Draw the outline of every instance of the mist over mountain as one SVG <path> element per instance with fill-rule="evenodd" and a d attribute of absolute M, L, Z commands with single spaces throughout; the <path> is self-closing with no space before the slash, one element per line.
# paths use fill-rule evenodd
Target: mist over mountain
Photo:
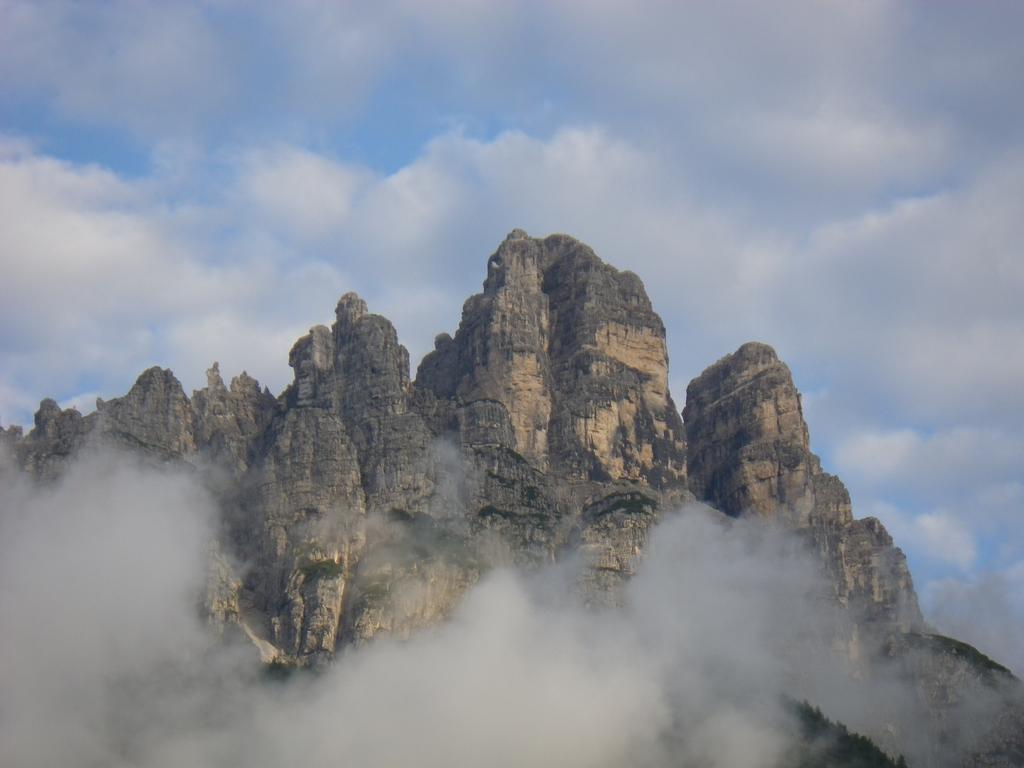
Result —
<path fill-rule="evenodd" d="M 514 229 L 489 259 L 482 292 L 466 300 L 457 332 L 439 335 L 414 377 L 393 325 L 351 292 L 339 299 L 333 325 L 312 327 L 290 350 L 294 381 L 277 397 L 244 372 L 225 383 L 215 362 L 206 387 L 187 395 L 170 369 L 147 369 L 128 393 L 85 415 L 43 399 L 30 432 L 0 431 L 0 609 L 7 618 L 0 649 L 0 733 L 18 765 L 223 765 L 250 764 L 690 766 L 881 765 L 903 758 L 917 766 L 1024 765 L 1024 689 L 1011 671 L 965 643 L 938 634 L 924 621 L 904 555 L 877 518 L 856 518 L 845 486 L 812 454 L 801 399 L 789 370 L 769 345 L 752 341 L 716 361 L 688 385 L 681 411 L 670 391 L 665 328 L 637 275 L 606 265 L 588 246 L 563 234 L 536 239 Z M 845 727 L 871 738 L 856 743 Z"/>

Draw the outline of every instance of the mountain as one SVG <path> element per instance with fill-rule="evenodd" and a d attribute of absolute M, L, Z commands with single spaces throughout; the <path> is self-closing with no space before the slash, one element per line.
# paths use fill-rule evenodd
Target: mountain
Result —
<path fill-rule="evenodd" d="M 277 398 L 244 372 L 226 385 L 215 362 L 205 387 L 188 397 L 171 371 L 149 368 L 125 396 L 103 402 L 87 417 L 44 399 L 27 436 L 12 427 L 0 435 L 22 471 L 43 485 L 57 480 L 76 456 L 103 445 L 195 469 L 219 500 L 224 522 L 211 554 L 205 610 L 215 633 L 248 638 L 265 662 L 279 668 L 322 666 L 345 648 L 362 646 L 381 634 L 403 638 L 443 621 L 486 572 L 503 565 L 531 571 L 577 556 L 583 564 L 577 586 L 582 601 L 597 608 L 620 605 L 624 587 L 641 567 L 653 526 L 695 502 L 714 508 L 723 523 L 753 518 L 796 539 L 817 565 L 830 619 L 818 644 L 846 664 L 851 688 L 895 680 L 911 692 L 906 706 L 864 726 L 888 750 L 913 756 L 920 765 L 1024 765 L 1024 713 L 1020 683 L 1010 672 L 965 644 L 935 634 L 921 614 L 906 560 L 878 519 L 854 517 L 848 492 L 811 451 L 800 397 L 788 368 L 767 344 L 749 342 L 711 365 L 688 385 L 682 414 L 670 394 L 665 329 L 637 276 L 608 266 L 587 246 L 563 234 L 536 239 L 514 229 L 489 259 L 482 292 L 467 299 L 456 335 L 440 334 L 411 381 L 408 356 L 392 325 L 352 292 L 340 298 L 332 327 L 314 326 L 290 351 L 294 380 Z M 693 586 L 714 594 L 715 584 Z"/>

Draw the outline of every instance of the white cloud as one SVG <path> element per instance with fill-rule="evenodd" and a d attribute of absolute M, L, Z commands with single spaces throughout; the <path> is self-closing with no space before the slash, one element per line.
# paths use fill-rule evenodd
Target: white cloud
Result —
<path fill-rule="evenodd" d="M 451 621 L 402 641 L 385 638 L 343 654 L 321 674 L 273 684 L 261 677 L 252 648 L 211 646 L 197 609 L 204 590 L 204 558 L 215 523 L 212 501 L 191 475 L 145 467 L 95 453 L 44 490 L 9 481 L 0 486 L 0 608 L 8 623 L 0 641 L 0 734 L 11 761 L 24 766 L 130 763 L 137 766 L 335 764 L 339 755 L 360 766 L 564 765 L 585 766 L 712 764 L 723 758 L 739 768 L 776 766 L 788 743 L 789 723 L 779 696 L 806 696 L 857 729 L 914 717 L 896 686 L 883 681 L 881 691 L 857 684 L 821 641 L 836 624 L 829 607 L 815 599 L 823 586 L 799 545 L 755 522 L 735 521 L 728 527 L 703 509 L 685 510 L 658 527 L 636 578 L 626 587 L 624 608 L 612 611 L 583 610 L 574 587 L 578 562 L 528 575 L 495 570 L 467 594 Z"/>
<path fill-rule="evenodd" d="M 922 590 L 922 600 L 930 620 L 939 631 L 970 643 L 1012 669 L 1018 676 L 1024 672 L 1024 560 L 1000 571 L 995 571 L 970 579 L 943 578 L 927 583 Z"/>
<path fill-rule="evenodd" d="M 89 11 L 73 4 L 5 3 L 9 43 L 0 64 L 12 84 L 34 83 L 72 113 L 138 126 L 144 135 L 191 140 L 181 122 L 211 125 L 245 101 L 233 119 L 250 150 L 247 168 L 230 167 L 245 227 L 284 230 L 286 251 L 296 239 L 334 237 L 421 279 L 444 271 L 456 250 L 460 273 L 515 225 L 579 233 L 609 259 L 642 273 L 668 319 L 679 327 L 700 327 L 702 339 L 673 345 L 678 374 L 685 378 L 729 345 L 759 335 L 800 356 L 796 366 L 831 369 L 850 385 L 843 399 L 877 400 L 882 389 L 924 423 L 957 411 L 982 420 L 1016 402 L 1012 383 L 1024 376 L 1020 356 L 1005 353 L 1020 335 L 1021 261 L 1012 257 L 1020 232 L 1013 204 L 1021 195 L 1013 98 L 1021 53 L 999 14 L 964 15 L 923 5 L 812 3 L 794 0 L 769 6 L 734 3 L 624 9 L 616 4 L 467 2 L 440 9 L 398 2 L 373 7 L 265 4 L 236 17 L 234 7 L 145 5 Z M 409 88 L 408 113 L 379 118 L 435 128 L 453 115 L 534 127 L 541 140 L 511 130 L 488 142 L 447 133 L 394 173 L 367 181 L 357 167 L 299 148 L 305 138 L 320 144 L 332 120 L 375 92 L 378 81 Z M 987 108 L 1008 110 L 994 136 L 976 124 Z M 267 69 L 253 67 L 252 51 L 277 54 Z M 431 73 L 436 90 L 416 83 L 417 72 Z M 954 43 L 959 65 L 950 68 L 948 49 Z M 900 195 L 903 189 L 933 191 L 929 196 Z M 335 248 L 338 261 L 357 258 Z"/>
<path fill-rule="evenodd" d="M 913 565 L 925 568 L 924 574 L 931 580 L 953 568 L 961 572 L 1012 562 L 1024 556 L 1024 533 L 1019 522 L 1024 503 L 1024 489 L 1019 479 L 1024 469 L 1024 442 L 1018 434 L 1002 429 L 960 427 L 927 435 L 909 429 L 856 431 L 840 437 L 833 453 L 837 471 L 854 490 L 855 508 L 863 511 L 862 503 L 876 507 L 875 513 L 886 522 L 897 541 L 909 554 Z M 899 504 L 880 504 L 872 499 L 898 500 Z"/>
<path fill-rule="evenodd" d="M 1013 34 L 1020 9 L 1003 5 L 998 12 L 970 14 L 950 6 L 937 11 L 929 4 L 874 0 L 857 4 L 795 0 L 765 4 L 735 1 L 677 5 L 653 3 L 471 1 L 428 6 L 404 0 L 367 5 L 306 2 L 253 4 L 122 2 L 97 7 L 65 2 L 40 4 L 8 0 L 0 6 L 0 79 L 11 92 L 41 102 L 64 116 L 132 130 L 147 140 L 229 134 L 304 141 L 347 129 L 398 87 L 398 113 L 373 117 L 435 130 L 461 115 L 480 122 L 548 131 L 568 123 L 608 125 L 640 142 L 656 139 L 666 157 L 695 171 L 723 197 L 797 214 L 802 206 L 821 212 L 820 200 L 864 203 L 864 195 L 943 180 L 950 171 L 995 158 L 1016 141 L 1024 114 L 1014 98 L 1024 58 Z"/>
<path fill-rule="evenodd" d="M 140 191 L 109 172 L 95 167 L 76 167 L 37 155 L 22 155 L 0 163 L 0 200 L 4 210 L 4 226 L 0 238 L 4 279 L 2 292 L 5 314 L 5 347 L 14 353 L 36 346 L 92 341 L 89 326 L 123 314 L 138 313 L 144 307 L 154 321 L 172 308 L 184 310 L 210 299 L 210 284 L 189 256 L 161 227 L 158 217 L 138 211 L 146 204 Z M 62 355 L 53 354 L 53 361 L 60 361 Z"/>
<path fill-rule="evenodd" d="M 32 321 L 19 338 L 52 343 L 59 325 L 42 314 L 46 309 L 74 324 L 85 349 L 98 338 L 105 315 L 147 317 L 133 335 L 119 334 L 118 348 L 135 349 L 133 360 L 156 342 L 144 332 L 162 314 L 193 326 L 208 314 L 228 316 L 239 331 L 264 314 L 261 332 L 275 323 L 293 329 L 330 317 L 334 291 L 346 284 L 365 292 L 378 312 L 400 307 L 399 331 L 417 359 L 440 330 L 452 330 L 460 301 L 481 284 L 484 258 L 514 225 L 539 234 L 565 230 L 589 242 L 610 262 L 641 274 L 668 326 L 674 378 L 680 385 L 721 353 L 752 337 L 775 343 L 794 368 L 832 371 L 828 403 L 877 419 L 898 410 L 939 428 L 959 421 L 971 443 L 990 439 L 972 420 L 1000 421 L 1016 401 L 1019 357 L 1006 353 L 1024 329 L 1024 313 L 1013 298 L 1024 277 L 1010 256 L 1020 226 L 1011 212 L 1012 173 L 984 174 L 968 188 L 823 227 L 804 245 L 780 232 L 752 228 L 716 209 L 658 163 L 658 154 L 599 128 L 564 129 L 545 141 L 512 131 L 485 142 L 454 133 L 435 139 L 414 162 L 387 176 L 376 177 L 325 156 L 279 145 L 238 155 L 227 169 L 229 195 L 183 201 L 170 211 L 159 203 L 159 178 L 127 183 L 107 171 L 62 164 L 33 153 L 2 167 L 13 224 L 5 234 L 7 254 L 34 254 L 5 264 L 20 317 Z M 289 278 L 289 291 L 276 290 L 283 276 L 302 274 L 311 258 L 326 270 L 314 284 Z M 845 462 L 873 448 L 846 435 Z M 288 303 L 303 290 L 316 290 L 320 307 L 303 297 L 304 313 Z M 419 290 L 437 299 L 414 310 L 406 299 Z M 888 449 L 900 441 L 905 459 L 909 435 L 886 436 Z M 963 259 L 972 242 L 983 243 L 972 262 Z M 93 365 L 104 359 L 102 340 L 92 352 Z M 103 290 L 78 291 L 95 279 Z"/>
<path fill-rule="evenodd" d="M 370 180 L 370 173 L 347 167 L 314 153 L 294 147 L 282 146 L 271 149 L 254 151 L 245 155 L 240 164 L 238 183 L 239 208 L 251 208 L 250 216 L 255 219 L 266 216 L 299 240 L 318 239 L 339 231 L 352 211 L 355 196 Z"/>
<path fill-rule="evenodd" d="M 26 416 L 32 412 L 32 408 L 39 402 L 34 393 L 27 392 L 4 380 L 4 376 L 0 375 L 0 427 L 23 424 L 27 421 Z"/>
<path fill-rule="evenodd" d="M 881 432 L 864 432 L 853 435 L 839 445 L 836 455 L 837 469 L 845 474 L 851 471 L 872 479 L 902 477 L 906 469 L 906 465 L 922 447 L 924 440 L 912 430 L 901 429 Z"/>
<path fill-rule="evenodd" d="M 926 435 L 908 428 L 855 431 L 847 435 L 838 442 L 834 452 L 837 471 L 866 488 L 889 490 L 914 490 L 923 495 L 947 498 L 951 491 L 968 483 L 977 493 L 991 483 L 998 483 L 1024 470 L 1024 437 L 1003 429 L 970 427 L 956 427 Z"/>
<path fill-rule="evenodd" d="M 65 764 L 78 761 L 88 764 L 111 764 L 117 762 L 97 734 L 130 720 L 132 707 L 125 710 L 120 702 L 131 699 L 131 685 L 202 652 L 206 640 L 195 610 L 204 586 L 206 543 L 213 530 L 214 502 L 186 476 L 142 470 L 128 463 L 94 455 L 76 465 L 62 484 L 37 492 L 7 473 L 0 494 L 0 539 L 3 543 L 1 604 L 7 630 L 0 641 L 0 675 L 5 693 L 0 694 L 4 715 L 2 729 L 7 759 L 21 765 Z M 60 738 L 46 737 L 57 721 L 69 725 Z"/>
<path fill-rule="evenodd" d="M 914 518 L 914 528 L 925 549 L 935 558 L 953 565 L 963 570 L 969 569 L 974 563 L 977 553 L 974 540 L 970 532 L 960 521 L 948 514 L 940 513 L 921 514 Z"/>
<path fill-rule="evenodd" d="M 42 490 L 7 481 L 0 490 L 0 604 L 9 626 L 0 639 L 0 732 L 9 758 L 19 765 L 132 764 L 139 766 L 333 764 L 339 754 L 358 765 L 507 766 L 554 764 L 569 766 L 663 765 L 669 748 L 684 762 L 726 753 L 748 768 L 774 765 L 786 742 L 777 692 L 784 690 L 783 669 L 810 656 L 797 650 L 828 617 L 805 594 L 818 589 L 813 570 L 779 538 L 753 524 L 727 530 L 696 510 L 662 527 L 635 599 L 621 613 L 582 611 L 563 573 L 548 571 L 533 579 L 498 570 L 472 590 L 451 622 L 402 642 L 386 639 L 348 652 L 316 679 L 273 685 L 258 677 L 255 654 L 209 646 L 198 611 L 214 511 L 211 499 L 186 476 L 92 455 L 54 486 Z M 703 590 L 678 590 L 678 584 L 720 582 L 714 600 Z M 667 730 L 687 737 L 669 744 Z"/>
<path fill-rule="evenodd" d="M 917 512 L 887 501 L 867 499 L 856 508 L 860 516 L 873 516 L 879 518 L 886 526 L 898 546 L 906 550 L 913 566 L 919 566 L 931 574 L 947 571 L 951 568 L 960 573 L 968 572 L 977 562 L 979 548 L 975 533 L 965 522 L 962 515 L 955 514 L 948 509 L 940 508 L 924 512 Z"/>
<path fill-rule="evenodd" d="M 89 8 L 73 2 L 57 2 L 44 5 L 20 0 L 5 0 L 0 6 L 0 82 L 10 94 L 44 94 L 61 115 L 90 122 L 115 122 L 152 135 L 188 132 L 199 128 L 203 119 L 226 116 L 238 83 L 232 54 L 202 8 L 183 4 L 117 2 Z"/>
<path fill-rule="evenodd" d="M 948 158 L 948 141 L 939 126 L 902 124 L 899 117 L 878 117 L 843 111 L 825 102 L 806 114 L 783 111 L 759 115 L 743 115 L 749 124 L 732 128 L 740 154 L 749 154 L 755 162 L 777 168 L 784 167 L 786 173 L 805 177 L 807 184 L 822 185 L 879 187 L 888 182 L 921 178 Z"/>
<path fill-rule="evenodd" d="M 123 393 L 141 370 L 155 363 L 175 368 L 187 387 L 201 384 L 203 371 L 214 358 L 224 362 L 226 374 L 245 368 L 277 389 L 287 380 L 287 352 L 295 337 L 330 312 L 345 283 L 337 268 L 314 260 L 294 260 L 297 245 L 259 244 L 259 226 L 241 236 L 232 233 L 246 215 L 255 223 L 267 214 L 236 207 L 226 198 L 213 205 L 187 199 L 176 209 L 161 200 L 159 176 L 130 182 L 105 169 L 62 162 L 21 149 L 0 160 L 0 204 L 5 214 L 0 232 L 0 301 L 3 320 L 0 335 L 4 350 L 0 374 L 6 382 L 0 409 L 4 419 L 26 421 L 26 400 L 52 396 L 63 399 L 98 390 L 105 397 Z M 282 226 L 291 231 L 290 209 L 285 208 Z M 212 354 L 200 363 L 195 356 Z"/>

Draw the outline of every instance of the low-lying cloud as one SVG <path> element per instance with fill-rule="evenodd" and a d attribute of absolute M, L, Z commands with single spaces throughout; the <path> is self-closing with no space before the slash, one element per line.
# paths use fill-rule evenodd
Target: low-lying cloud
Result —
<path fill-rule="evenodd" d="M 854 725 L 870 723 L 867 691 L 859 691 L 828 648 L 836 617 L 813 564 L 792 538 L 753 522 L 728 520 L 701 506 L 673 514 L 657 528 L 638 574 L 627 586 L 621 609 L 583 609 L 571 561 L 532 575 L 497 568 L 467 595 L 451 621 L 402 641 L 385 638 L 345 652 L 321 674 L 295 674 L 285 682 L 268 680 L 251 648 L 213 643 L 201 617 L 207 550 L 216 527 L 216 505 L 191 472 L 140 466 L 121 457 L 97 455 L 76 463 L 56 486 L 39 489 L 21 482 L 13 471 L 0 472 L 0 609 L 6 627 L 0 635 L 0 741 L 11 764 L 22 766 L 277 766 L 281 765 L 450 766 L 775 766 L 792 745 L 793 724 L 780 696 L 808 697 Z M 890 709 L 900 706 L 900 694 L 886 698 Z"/>
<path fill-rule="evenodd" d="M 931 619 L 940 631 L 968 642 L 1013 670 L 1018 674 L 1024 673 L 1024 560 L 1003 570 L 992 572 L 973 579 L 944 578 L 928 583 L 922 591 L 923 603 Z"/>

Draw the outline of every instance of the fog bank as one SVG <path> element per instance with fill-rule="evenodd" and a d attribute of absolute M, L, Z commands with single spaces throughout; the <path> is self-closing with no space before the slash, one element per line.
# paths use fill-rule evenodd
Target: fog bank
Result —
<path fill-rule="evenodd" d="M 0 474 L 0 715 L 0 740 L 10 764 L 21 766 L 281 766 L 542 766 L 773 766 L 784 753 L 792 726 L 778 696 L 814 688 L 822 699 L 841 698 L 843 677 L 825 648 L 832 615 L 814 569 L 795 541 L 755 523 L 731 521 L 698 506 L 670 515 L 652 536 L 651 548 L 620 609 L 584 610 L 576 594 L 573 561 L 530 575 L 496 569 L 468 594 L 451 621 L 404 642 L 384 639 L 345 653 L 323 674 L 297 674 L 283 682 L 267 679 L 250 648 L 212 645 L 200 615 L 207 549 L 216 523 L 215 504 L 188 473 L 141 467 L 122 458 L 96 455 L 75 465 L 56 487 L 38 490 Z"/>

